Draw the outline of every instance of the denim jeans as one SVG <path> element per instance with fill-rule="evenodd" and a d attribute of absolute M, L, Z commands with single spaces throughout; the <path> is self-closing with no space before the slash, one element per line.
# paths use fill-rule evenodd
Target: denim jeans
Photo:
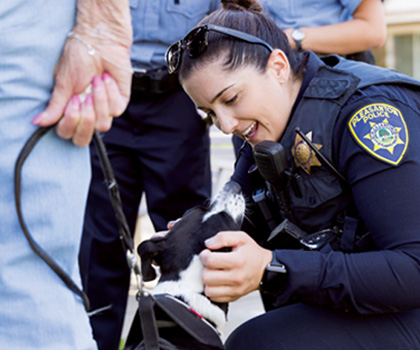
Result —
<path fill-rule="evenodd" d="M 19 225 L 14 202 L 14 164 L 21 148 L 36 128 L 30 121 L 47 106 L 53 86 L 53 71 L 61 53 L 67 34 L 74 25 L 76 1 L 36 0 L 0 1 L 0 246 L 2 250 L 0 254 L 0 345 L 1 349 L 26 350 L 31 349 L 54 350 L 91 350 L 97 348 L 92 336 L 89 320 L 80 298 L 68 289 L 55 273 L 32 251 Z M 60 139 L 52 129 L 42 139 L 25 162 L 22 171 L 22 206 L 24 218 L 29 231 L 40 246 L 81 286 L 77 257 L 82 229 L 84 211 L 90 176 L 89 149 L 74 146 L 71 141 Z"/>

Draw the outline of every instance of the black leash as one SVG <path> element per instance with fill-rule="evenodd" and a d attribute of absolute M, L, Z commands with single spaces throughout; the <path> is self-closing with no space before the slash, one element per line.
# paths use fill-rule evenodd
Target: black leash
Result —
<path fill-rule="evenodd" d="M 71 278 L 37 243 L 30 234 L 23 217 L 21 206 L 21 176 L 23 164 L 37 143 L 53 126 L 37 129 L 31 136 L 25 144 L 19 154 L 15 164 L 14 182 L 15 190 L 15 202 L 18 218 L 23 232 L 33 250 L 59 277 L 71 291 L 80 296 L 83 302 L 86 311 L 89 311 L 90 305 L 87 295 L 83 292 Z M 106 152 L 105 146 L 98 132 L 95 131 L 93 139 L 99 155 L 101 166 L 103 171 L 111 201 L 116 217 L 118 224 L 120 237 L 122 241 L 124 251 L 126 252 L 127 262 L 130 269 L 135 273 L 137 280 L 140 293 L 143 287 L 143 282 L 141 276 L 140 267 L 134 249 L 134 244 L 129 227 L 122 209 L 122 205 L 118 188 L 109 159 Z"/>

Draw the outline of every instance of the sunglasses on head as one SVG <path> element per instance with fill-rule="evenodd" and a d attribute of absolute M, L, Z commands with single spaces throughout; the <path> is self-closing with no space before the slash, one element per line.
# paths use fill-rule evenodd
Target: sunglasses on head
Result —
<path fill-rule="evenodd" d="M 186 51 L 189 57 L 194 58 L 198 57 L 206 50 L 208 43 L 209 32 L 212 31 L 219 33 L 250 43 L 265 46 L 271 53 L 274 49 L 266 42 L 252 35 L 233 29 L 216 25 L 206 24 L 193 29 L 181 40 L 171 45 L 166 52 L 165 57 L 168 70 L 170 74 L 176 72 L 180 65 L 183 52 Z"/>

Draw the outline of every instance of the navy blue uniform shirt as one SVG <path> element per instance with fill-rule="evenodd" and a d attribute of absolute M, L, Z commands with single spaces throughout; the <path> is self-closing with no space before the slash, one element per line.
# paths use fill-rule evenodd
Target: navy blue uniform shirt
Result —
<path fill-rule="evenodd" d="M 355 204 L 374 241 L 378 250 L 360 253 L 346 253 L 338 251 L 327 252 L 295 250 L 275 250 L 278 260 L 285 264 L 289 273 L 286 289 L 278 299 L 278 305 L 288 302 L 292 297 L 310 305 L 345 311 L 354 311 L 360 313 L 379 313 L 416 308 L 420 308 L 420 110 L 420 93 L 403 86 L 391 85 L 376 85 L 357 90 L 342 109 L 335 128 L 333 140 L 334 164 L 349 183 Z M 408 140 L 397 140 L 406 143 L 405 153 L 398 165 L 392 165 L 375 156 L 362 145 L 352 134 L 349 125 L 350 119 L 366 107 L 385 104 L 394 110 L 399 111 L 406 125 Z M 246 172 L 253 158 L 249 148 L 239 160 L 232 179 L 240 183 L 248 194 L 253 189 Z M 302 86 L 302 92 L 313 75 L 313 69 L 309 68 Z M 397 149 L 391 145 L 386 151 L 392 156 Z"/>

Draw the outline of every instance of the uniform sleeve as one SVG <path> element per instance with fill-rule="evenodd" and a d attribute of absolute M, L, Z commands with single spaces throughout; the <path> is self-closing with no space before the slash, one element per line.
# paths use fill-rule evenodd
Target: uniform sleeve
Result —
<path fill-rule="evenodd" d="M 343 110 L 343 123 L 337 126 L 336 144 L 338 168 L 348 180 L 359 213 L 371 234 L 378 250 L 361 253 L 347 253 L 332 251 L 326 253 L 318 252 L 283 250 L 276 251 L 277 258 L 285 264 L 289 272 L 289 279 L 286 291 L 278 298 L 278 304 L 282 304 L 293 298 L 314 306 L 366 314 L 390 312 L 420 307 L 420 112 L 420 108 L 415 99 L 410 101 L 406 94 L 400 100 L 382 96 L 376 97 L 362 96 L 357 102 Z M 364 129 L 352 133 L 348 120 L 366 106 L 376 106 L 385 104 L 400 112 L 407 128 L 405 137 L 400 127 L 395 126 L 394 134 L 386 138 L 386 132 L 392 130 L 386 117 L 376 120 L 370 114 L 365 115 L 369 128 L 377 133 L 365 133 Z M 406 150 L 397 164 L 392 164 L 398 157 L 402 149 Z M 378 130 L 377 123 L 383 121 L 383 129 Z M 376 144 L 372 141 L 377 137 Z"/>

